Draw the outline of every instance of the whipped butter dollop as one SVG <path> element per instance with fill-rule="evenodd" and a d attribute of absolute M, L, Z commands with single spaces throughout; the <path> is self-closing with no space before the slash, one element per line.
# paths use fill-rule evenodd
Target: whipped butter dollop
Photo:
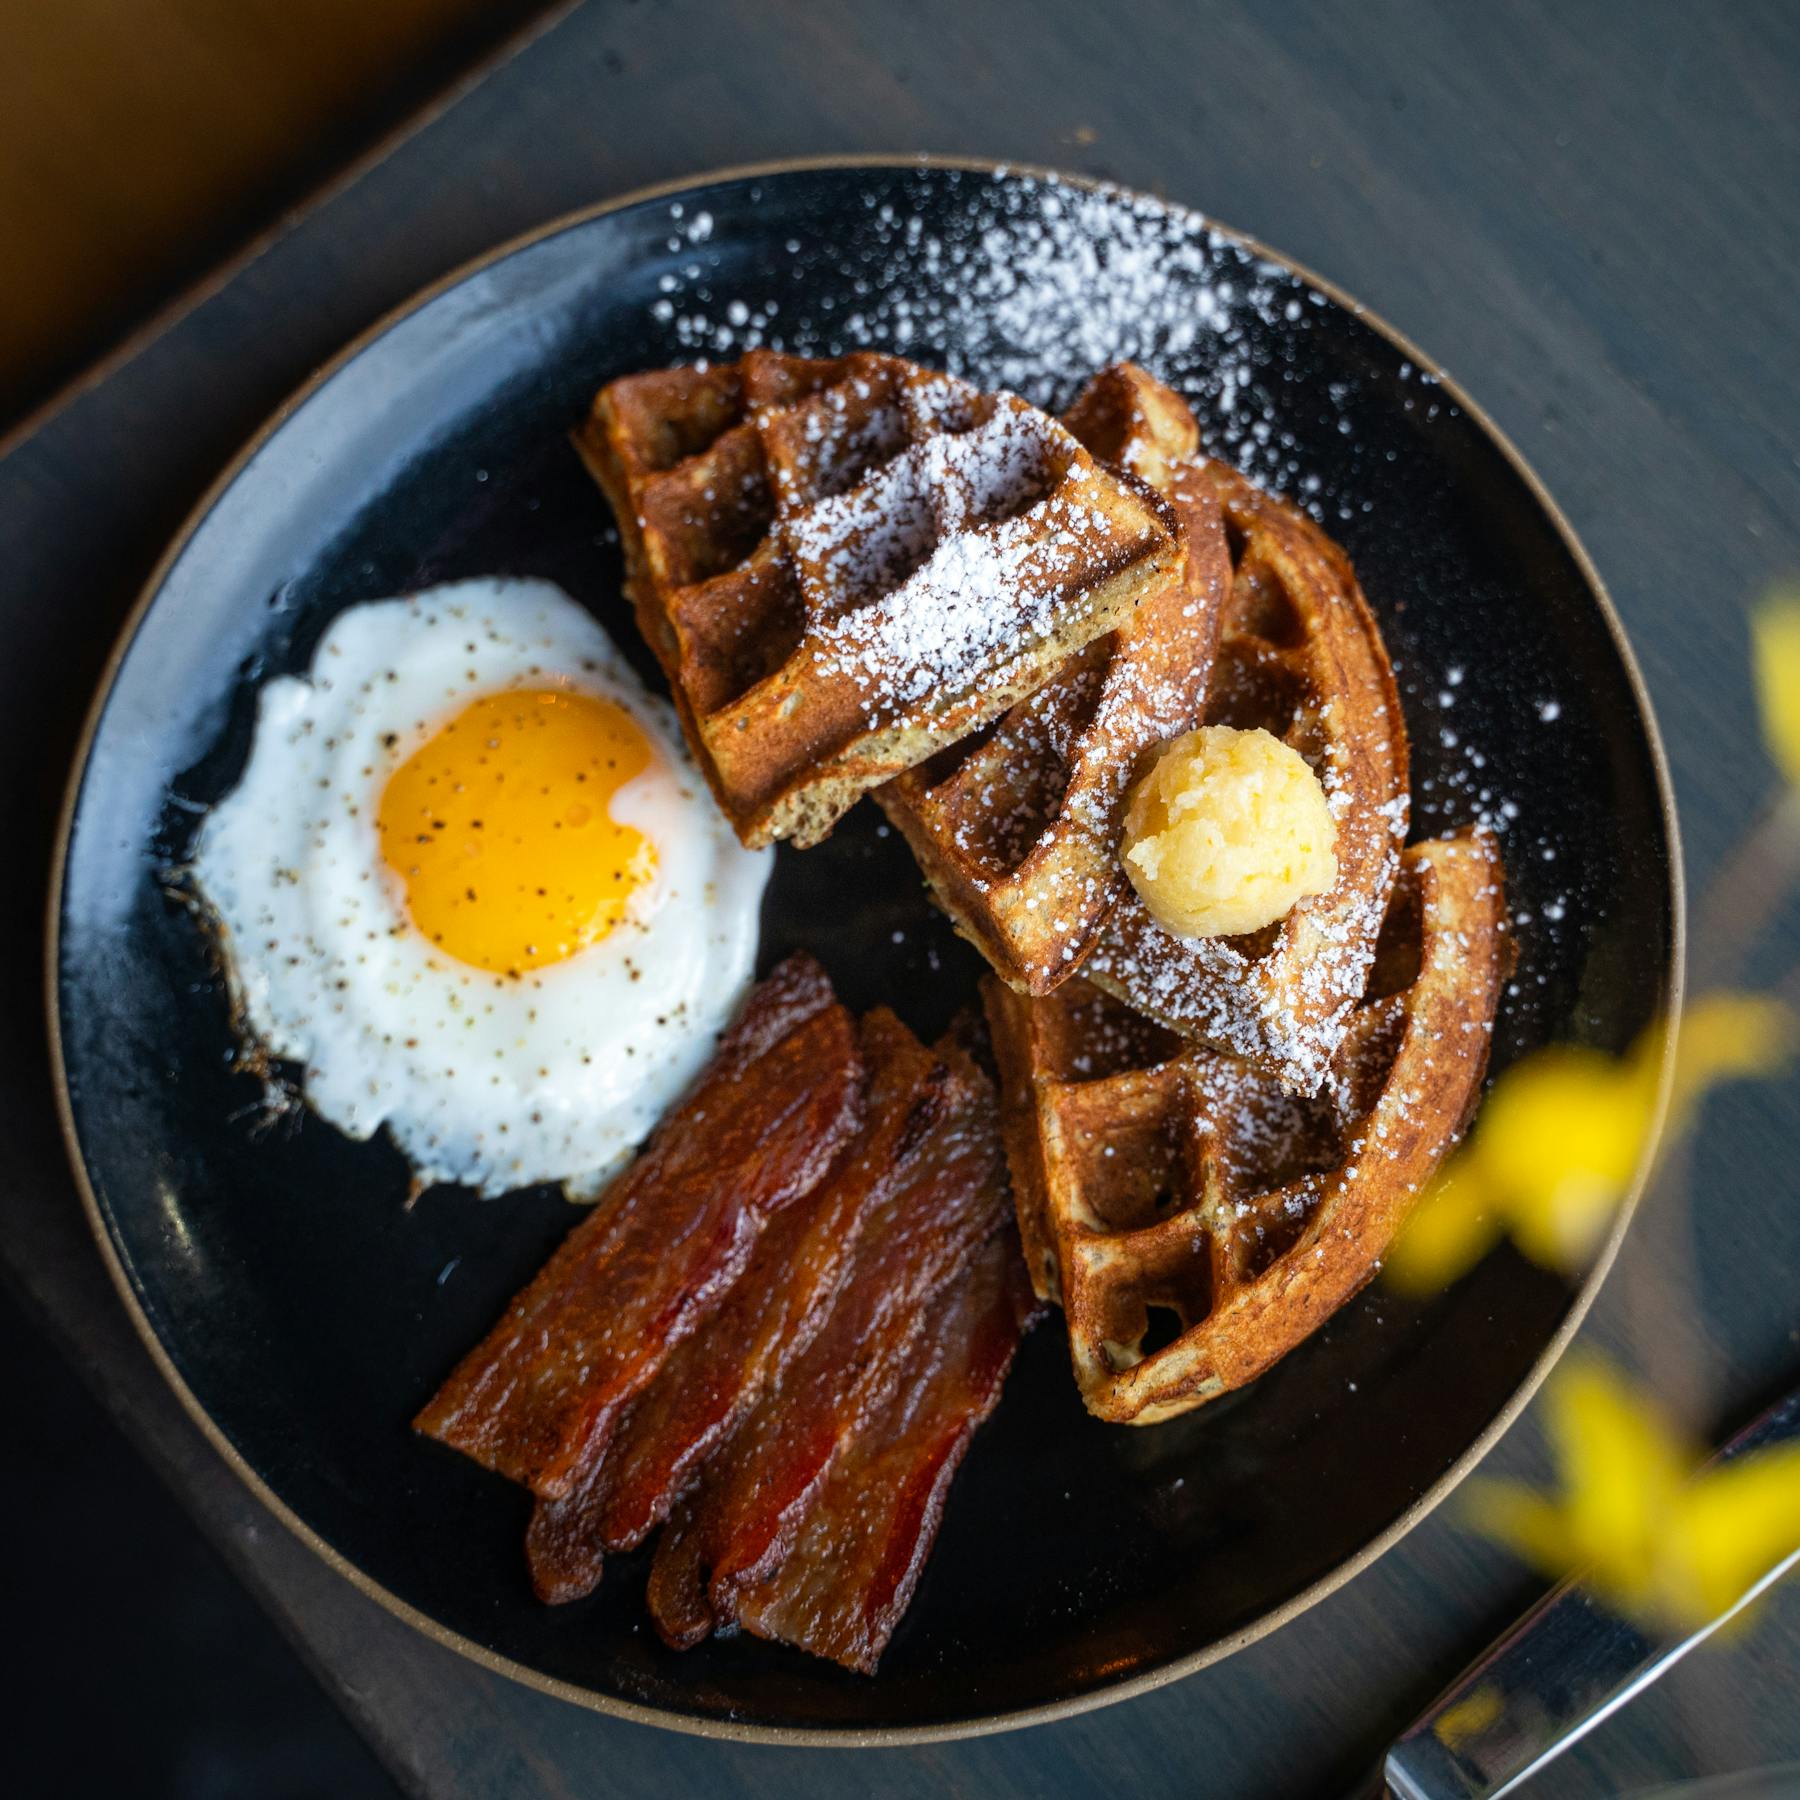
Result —
<path fill-rule="evenodd" d="M 1336 881 L 1335 827 L 1326 794 L 1315 772 L 1298 752 L 1265 730 L 1204 725 L 1166 743 L 1129 792 L 1120 854 L 1126 873 L 1156 922 L 1181 937 L 1234 936 L 1256 931 L 1283 918 L 1300 899 L 1327 891 Z"/>

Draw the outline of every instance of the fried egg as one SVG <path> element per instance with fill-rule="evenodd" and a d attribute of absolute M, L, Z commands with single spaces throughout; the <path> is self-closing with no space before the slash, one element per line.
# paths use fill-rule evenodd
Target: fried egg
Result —
<path fill-rule="evenodd" d="M 453 1181 L 489 1194 L 548 1180 L 591 1194 L 697 1073 L 751 977 L 771 852 L 742 849 L 688 759 L 670 708 L 647 693 L 594 619 L 553 585 L 487 578 L 348 608 L 325 632 L 306 676 L 274 679 L 261 690 L 252 746 L 241 782 L 203 821 L 192 859 L 193 883 L 215 927 L 240 1023 L 260 1053 L 300 1064 L 303 1097 L 321 1117 L 358 1140 L 385 1128 L 424 1185 Z"/>

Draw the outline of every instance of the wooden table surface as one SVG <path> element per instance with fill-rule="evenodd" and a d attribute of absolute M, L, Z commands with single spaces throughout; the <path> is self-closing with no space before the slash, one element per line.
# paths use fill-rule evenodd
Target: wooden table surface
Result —
<path fill-rule="evenodd" d="M 1345 286 L 1439 357 L 1534 461 L 1608 579 L 1654 693 L 1674 764 L 1695 892 L 1769 798 L 1746 665 L 1744 609 L 1770 580 L 1800 571 L 1800 10 L 1779 0 L 1734 3 L 1369 0 L 1358 6 L 1135 0 L 1098 4 L 642 2 L 581 7 L 281 230 L 0 454 L 0 734 L 13 953 L 0 961 L 0 1064 L 10 1129 L 0 1250 L 8 1274 L 410 1790 L 435 1796 L 630 1795 L 715 1788 L 757 1794 L 1326 1794 L 1339 1790 L 1535 1590 L 1531 1577 L 1460 1530 L 1448 1507 L 1331 1599 L 1229 1662 L 1135 1702 L 1028 1732 L 926 1748 L 870 1752 L 777 1750 L 693 1740 L 589 1714 L 492 1677 L 414 1635 L 332 1574 L 253 1505 L 161 1385 L 111 1292 L 77 1206 L 50 1111 L 36 951 L 48 840 L 75 733 L 117 622 L 179 519 L 247 433 L 323 358 L 420 285 L 522 228 L 629 187 L 727 163 L 830 151 L 927 149 L 1057 164 L 1166 193 L 1261 237 Z M 1697 1142 L 1687 1192 L 1666 1188 L 1647 1205 L 1584 1336 L 1628 1354 L 1651 1333 L 1682 1348 L 1668 1400 L 1701 1428 L 1725 1428 L 1800 1375 L 1800 1208 L 1793 1206 L 1794 1083 L 1727 1094 Z M 1574 1797 L 1800 1757 L 1800 1603 L 1787 1591 L 1737 1644 L 1701 1654 L 1542 1778 L 1534 1792 Z M 1752 969 L 1777 980 L 1800 951 L 1791 903 Z M 1497 1469 L 1539 1466 L 1530 1422 L 1496 1450 Z"/>
<path fill-rule="evenodd" d="M 450 73 L 495 50 L 542 6 L 538 0 L 350 0 L 133 0 L 124 30 L 118 0 L 57 0 L 55 5 L 9 7 L 0 70 L 0 241 L 15 246 L 0 293 L 0 414 L 10 414 L 53 389 L 160 300 L 178 291 L 281 205 L 306 192 L 362 137 L 433 93 Z"/>

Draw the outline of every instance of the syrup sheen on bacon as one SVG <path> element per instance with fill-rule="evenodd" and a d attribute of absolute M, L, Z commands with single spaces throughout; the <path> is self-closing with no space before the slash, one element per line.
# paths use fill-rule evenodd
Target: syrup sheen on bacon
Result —
<path fill-rule="evenodd" d="M 644 1540 L 697 1477 L 707 1455 L 754 1405 L 771 1381 L 811 1343 L 829 1313 L 865 1224 L 904 1176 L 910 1151 L 936 1128 L 945 1109 L 949 1071 L 885 1008 L 865 1017 L 859 1032 L 868 1081 L 864 1127 L 828 1178 L 766 1230 L 742 1278 L 707 1324 L 677 1348 L 622 1421 L 612 1441 L 586 1461 L 568 1498 L 538 1501 L 526 1534 L 534 1590 L 547 1602 L 583 1598 L 600 1581 L 605 1552 L 628 1550 Z"/>
<path fill-rule="evenodd" d="M 695 1089 L 661 1124 L 649 1143 L 415 1420 L 416 1428 L 549 1499 L 565 1497 L 634 1399 L 683 1340 L 718 1307 L 744 1270 L 768 1221 L 818 1185 L 860 1124 L 863 1078 L 854 1022 L 814 960 L 796 954 L 754 990 Z"/>
<path fill-rule="evenodd" d="M 992 1087 L 959 1047 L 945 1043 L 936 1052 L 950 1069 L 949 1101 L 940 1125 L 902 1159 L 897 1179 L 859 1239 L 849 1276 L 823 1329 L 708 1463 L 699 1489 L 677 1507 L 657 1547 L 647 1594 L 658 1630 L 673 1647 L 691 1646 L 731 1617 L 734 1592 L 767 1576 L 789 1549 L 835 1460 L 879 1412 L 900 1380 L 933 1302 L 1007 1217 L 1010 1205 Z"/>
<path fill-rule="evenodd" d="M 995 1407 L 1021 1338 L 1038 1311 L 1015 1231 L 1009 1227 L 988 1242 L 934 1306 L 885 1404 L 869 1415 L 837 1459 L 785 1556 L 767 1577 L 738 1589 L 732 1599 L 732 1618 L 745 1629 L 871 1675 L 911 1600 L 940 1526 L 948 1490 L 975 1431 Z"/>

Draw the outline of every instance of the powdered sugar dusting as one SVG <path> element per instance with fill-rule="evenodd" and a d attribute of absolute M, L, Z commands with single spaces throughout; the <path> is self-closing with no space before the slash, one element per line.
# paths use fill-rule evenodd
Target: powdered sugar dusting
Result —
<path fill-rule="evenodd" d="M 1112 522 L 1082 491 L 1095 477 L 1064 427 L 1014 399 L 980 400 L 958 384 L 926 381 L 917 405 L 910 388 L 905 401 L 925 436 L 865 475 L 858 487 L 785 510 L 778 524 L 808 598 L 813 661 L 823 676 L 847 675 L 866 696 L 865 717 L 884 721 L 939 694 L 960 695 L 979 677 L 1004 681 L 1011 664 L 1038 649 L 1112 533 Z"/>
<path fill-rule="evenodd" d="M 1104 184 L 1092 188 L 1049 177 L 922 170 L 919 180 L 954 190 L 963 207 L 955 227 L 929 226 L 921 215 L 871 198 L 869 226 L 883 256 L 862 254 L 851 275 L 849 306 L 828 295 L 803 306 L 715 288 L 705 259 L 683 263 L 652 305 L 652 316 L 691 354 L 723 359 L 758 346 L 821 355 L 868 347 L 940 364 L 987 387 L 1008 387 L 1048 411 L 1057 410 L 1084 376 L 1123 358 L 1160 368 L 1197 361 L 1207 370 L 1198 400 L 1208 448 L 1267 482 L 1301 493 L 1326 517 L 1334 492 L 1322 475 L 1303 468 L 1294 437 L 1278 423 L 1279 373 L 1255 347 L 1264 328 L 1300 325 L 1326 298 L 1197 216 Z M 793 239 L 789 250 L 796 258 L 826 261 L 824 247 Z"/>
<path fill-rule="evenodd" d="M 867 607 L 844 613 L 822 626 L 816 634 L 815 660 L 824 674 L 847 673 L 870 698 L 869 717 L 882 718 L 945 687 L 961 688 L 1022 634 L 1021 609 L 1007 602 L 1023 584 L 1035 539 L 1016 521 L 1009 521 L 993 534 L 963 533 L 941 543 L 896 591 Z"/>
<path fill-rule="evenodd" d="M 1475 713 L 1439 725 L 1438 696 L 1469 697 L 1456 678 L 1493 647 L 1478 631 L 1452 629 L 1450 656 L 1433 668 L 1428 652 L 1444 640 L 1435 622 L 1420 634 L 1406 609 L 1481 617 L 1486 597 L 1467 590 L 1467 569 L 1433 522 L 1432 536 L 1389 554 L 1390 531 L 1439 498 L 1432 457 L 1412 458 L 1394 434 L 1396 414 L 1422 439 L 1457 422 L 1459 410 L 1430 370 L 1384 355 L 1321 358 L 1309 346 L 1317 333 L 1344 330 L 1341 310 L 1319 289 L 1188 210 L 1103 185 L 926 167 L 870 173 L 862 216 L 816 228 L 803 205 L 758 241 L 758 260 L 728 262 L 719 235 L 697 242 L 673 219 L 670 234 L 680 240 L 653 299 L 653 340 L 688 358 L 730 357 L 758 344 L 811 354 L 878 347 L 936 364 L 987 387 L 1009 386 L 1048 411 L 1058 410 L 1096 368 L 1123 357 L 1139 361 L 1176 385 L 1195 410 L 1204 448 L 1286 495 L 1351 544 L 1395 655 L 1414 739 L 1414 788 L 1423 832 L 1478 819 L 1502 833 L 1514 857 L 1560 846 L 1571 879 L 1545 906 L 1540 896 L 1521 920 L 1549 952 L 1528 961 L 1560 962 L 1551 945 L 1587 928 L 1579 867 L 1566 842 L 1538 838 L 1536 800 L 1522 814 L 1516 775 L 1494 763 L 1490 747 L 1510 739 L 1487 719 L 1490 681 L 1475 683 Z M 1565 732 L 1582 711 L 1558 682 L 1564 671 L 1535 661 L 1518 700 L 1532 726 L 1546 734 Z M 786 206 L 787 189 L 767 189 L 768 201 Z"/>

